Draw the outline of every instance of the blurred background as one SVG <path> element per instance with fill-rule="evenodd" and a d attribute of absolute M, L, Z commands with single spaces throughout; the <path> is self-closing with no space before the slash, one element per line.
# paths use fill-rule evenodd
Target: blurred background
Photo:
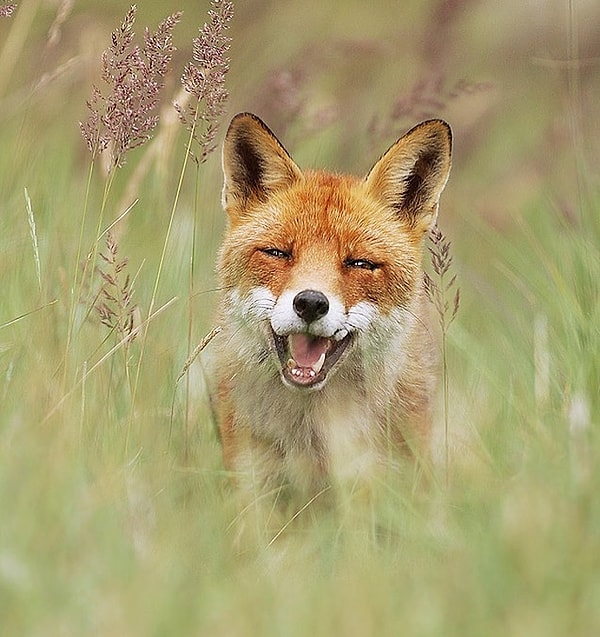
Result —
<path fill-rule="evenodd" d="M 269 125 L 300 165 L 363 174 L 401 134 L 423 119 L 440 116 L 451 124 L 455 138 L 452 174 L 442 198 L 438 223 L 449 240 L 462 297 L 456 321 L 447 329 L 450 396 L 448 409 L 449 443 L 438 426 L 437 449 L 450 445 L 452 469 L 449 483 L 434 492 L 435 510 L 419 508 L 396 493 L 390 507 L 398 543 L 361 561 L 355 552 L 340 564 L 315 540 L 309 553 L 326 555 L 313 573 L 299 551 L 294 578 L 270 578 L 279 571 L 233 558 L 227 535 L 234 513 L 226 497 L 220 455 L 200 365 L 190 355 L 211 328 L 215 300 L 214 260 L 225 223 L 220 204 L 221 176 L 219 149 L 202 166 L 183 168 L 188 137 L 171 104 L 183 98 L 180 77 L 210 7 L 206 0 L 139 1 L 134 30 L 138 39 L 173 11 L 185 12 L 172 34 L 176 50 L 161 98 L 160 121 L 151 141 L 127 153 L 127 162 L 109 179 L 101 161 L 90 176 L 91 156 L 80 132 L 94 84 L 102 88 L 101 55 L 131 5 L 120 0 L 22 0 L 0 20 L 0 520 L 0 633 L 33 635 L 134 634 L 334 634 L 507 635 L 593 635 L 600 630 L 598 469 L 600 396 L 600 215 L 597 168 L 600 160 L 600 4 L 595 0 L 372 0 L 237 0 L 230 30 L 229 100 L 217 139 L 220 143 L 230 117 L 240 111 L 254 111 Z M 135 326 L 157 310 L 146 335 L 123 345 L 102 322 L 95 305 L 102 281 L 93 269 L 82 274 L 87 253 L 111 251 L 99 232 L 130 210 L 113 228 L 115 254 L 130 277 Z"/>
<path fill-rule="evenodd" d="M 238 3 L 231 29 L 230 114 L 243 110 L 256 110 L 304 163 L 363 173 L 396 137 L 419 120 L 431 116 L 447 118 L 455 132 L 455 171 L 446 197 L 445 216 L 449 222 L 461 216 L 484 218 L 500 226 L 543 192 L 568 214 L 574 214 L 573 190 L 579 160 L 593 167 L 598 155 L 598 100 L 599 6 L 591 0 L 565 2 L 557 0 L 496 3 L 473 0 L 430 2 L 271 2 L 248 0 Z M 85 101 L 90 95 L 92 82 L 99 83 L 100 55 L 130 5 L 122 2 L 95 3 L 40 0 L 22 1 L 13 16 L 0 21 L 1 51 L 0 88 L 2 99 L 1 119 L 5 138 L 16 121 L 27 122 L 20 134 L 23 148 L 28 138 L 35 138 L 41 155 L 51 151 L 61 139 L 61 151 L 75 154 L 80 143 L 77 122 L 86 117 Z M 180 72 L 190 57 L 191 41 L 206 18 L 207 4 L 172 0 L 159 3 L 139 3 L 136 31 L 154 27 L 168 14 L 183 9 L 184 15 L 173 36 L 177 49 L 170 81 L 162 94 L 165 105 L 176 97 Z M 73 155 L 75 167 L 86 160 Z"/>

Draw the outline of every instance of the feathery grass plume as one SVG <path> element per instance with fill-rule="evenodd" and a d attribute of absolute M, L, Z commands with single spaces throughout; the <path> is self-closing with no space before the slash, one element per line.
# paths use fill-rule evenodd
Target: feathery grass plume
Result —
<path fill-rule="evenodd" d="M 438 317 L 442 340 L 441 346 L 442 360 L 443 404 L 446 484 L 449 479 L 449 419 L 448 408 L 449 404 L 447 346 L 447 333 L 449 327 L 456 317 L 460 303 L 460 288 L 456 286 L 456 275 L 451 275 L 452 256 L 450 252 L 451 245 L 436 224 L 431 230 L 429 236 L 432 245 L 428 247 L 431 257 L 432 268 L 436 276 L 436 281 L 426 272 L 424 276 L 424 283 L 425 291 L 429 300 L 435 307 Z M 452 293 L 453 288 L 455 288 L 452 304 L 448 298 Z"/>
<path fill-rule="evenodd" d="M 158 121 L 157 109 L 161 90 L 175 49 L 172 43 L 172 30 L 181 19 L 181 12 L 172 14 L 160 23 L 155 32 L 145 30 L 143 46 L 133 45 L 134 35 L 133 29 L 137 10 L 136 5 L 131 5 L 121 26 L 112 33 L 111 46 L 102 53 L 102 78 L 111 90 L 106 96 L 97 86 L 93 86 L 91 98 L 87 103 L 90 114 L 86 121 L 80 123 L 81 132 L 94 158 L 109 147 L 111 152 L 111 168 L 122 166 L 125 162 L 125 156 L 128 151 L 148 141 Z"/>
<path fill-rule="evenodd" d="M 183 86 L 195 99 L 184 105 L 175 103 L 175 107 L 182 122 L 190 133 L 199 148 L 192 156 L 198 164 L 205 162 L 210 153 L 216 148 L 215 139 L 228 97 L 228 92 L 225 86 L 225 80 L 230 61 L 227 52 L 230 47 L 231 39 L 227 34 L 234 11 L 234 3 L 226 0 L 211 0 L 211 9 L 209 13 L 209 21 L 200 28 L 200 35 L 193 39 L 193 60 L 185 66 L 181 80 Z"/>
<path fill-rule="evenodd" d="M 189 133 L 186 153 L 172 210 L 151 305 L 153 304 L 167 244 L 170 234 L 175 210 L 188 160 L 190 158 L 196 163 L 196 183 L 193 213 L 193 225 L 189 275 L 188 329 L 187 348 L 189 362 L 192 358 L 193 309 L 192 302 L 195 293 L 194 277 L 199 201 L 199 169 L 216 147 L 216 137 L 229 94 L 225 86 L 225 81 L 229 68 L 230 61 L 227 53 L 230 48 L 231 38 L 227 33 L 234 14 L 234 3 L 227 0 L 211 0 L 208 21 L 200 28 L 198 37 L 193 39 L 192 60 L 185 66 L 181 79 L 182 86 L 186 93 L 186 99 L 174 104 L 181 123 L 185 126 Z M 190 379 L 187 365 L 184 373 L 187 377 L 184 434 L 184 462 L 188 457 L 191 426 L 190 409 Z"/>
<path fill-rule="evenodd" d="M 17 3 L 11 2 L 7 3 L 3 2 L 0 6 L 0 17 L 11 17 L 11 16 L 16 8 L 17 7 Z"/>
<path fill-rule="evenodd" d="M 97 271 L 104 282 L 98 294 L 98 301 L 95 307 L 101 323 L 116 333 L 120 340 L 128 338 L 130 343 L 135 337 L 134 328 L 134 314 L 137 306 L 132 303 L 133 289 L 130 277 L 126 270 L 128 259 L 118 257 L 118 246 L 111 232 L 107 232 L 106 241 L 106 253 L 100 252 L 99 256 L 104 261 L 104 267 L 98 266 Z"/>
<path fill-rule="evenodd" d="M 431 257 L 432 268 L 437 277 L 437 284 L 429 274 L 425 273 L 425 288 L 428 298 L 436 308 L 441 329 L 444 330 L 448 328 L 455 318 L 460 304 L 460 288 L 456 288 L 452 305 L 448 299 L 448 295 L 456 283 L 456 275 L 452 275 L 449 281 L 447 280 L 452 263 L 452 256 L 450 252 L 451 245 L 436 224 L 430 231 L 430 240 L 432 245 L 428 247 Z"/>
<path fill-rule="evenodd" d="M 94 84 L 91 96 L 87 103 L 90 114 L 86 122 L 80 122 L 81 132 L 92 154 L 87 184 L 84 208 L 81 221 L 77 257 L 77 265 L 82 253 L 83 237 L 93 169 L 96 158 L 106 151 L 110 151 L 110 163 L 100 211 L 96 227 L 96 236 L 100 237 L 103 217 L 115 173 L 114 169 L 123 165 L 127 151 L 140 145 L 149 140 L 158 120 L 157 113 L 159 98 L 174 50 L 172 42 L 172 30 L 181 18 L 181 12 L 173 14 L 160 23 L 155 32 L 145 30 L 143 46 L 135 45 L 133 28 L 137 11 L 136 5 L 132 5 L 119 28 L 112 32 L 110 47 L 102 53 L 102 78 L 110 90 L 104 93 Z M 83 271 L 80 277 L 76 266 L 72 288 L 74 294 L 72 299 L 67 337 L 65 361 L 70 350 L 75 320 L 75 307 L 86 284 L 87 277 L 94 271 L 98 249 L 96 240 L 84 264 Z M 65 362 L 63 375 L 66 383 L 68 366 Z"/>

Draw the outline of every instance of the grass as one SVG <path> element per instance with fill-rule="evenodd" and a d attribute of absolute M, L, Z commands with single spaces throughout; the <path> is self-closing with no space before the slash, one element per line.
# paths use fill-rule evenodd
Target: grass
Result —
<path fill-rule="evenodd" d="M 425 109 L 450 120 L 455 132 L 455 164 L 440 210 L 439 224 L 451 241 L 461 298 L 459 313 L 447 332 L 449 447 L 444 445 L 443 404 L 438 437 L 439 480 L 422 492 L 385 484 L 382 507 L 370 521 L 379 526 L 378 536 L 349 517 L 322 516 L 256 556 L 237 554 L 229 527 L 237 514 L 223 470 L 199 363 L 188 364 L 190 353 L 210 330 L 214 298 L 213 264 L 223 224 L 218 154 L 182 173 L 189 136 L 162 118 L 151 142 L 130 152 L 125 166 L 116 172 L 105 202 L 101 164 L 96 165 L 87 192 L 89 156 L 77 129 L 104 46 L 130 5 L 78 3 L 59 26 L 61 37 L 50 45 L 47 34 L 56 17 L 48 5 L 22 2 L 11 17 L 0 18 L 0 277 L 0 613 L 3 635 L 458 635 L 588 636 L 600 632 L 600 438 L 600 198 L 593 166 L 597 164 L 598 35 L 586 26 L 597 22 L 599 9 L 572 1 L 536 21 L 521 4 L 409 2 L 404 10 L 349 1 L 341 16 L 335 2 L 309 2 L 301 12 L 296 4 L 238 3 L 231 33 L 230 113 L 256 109 L 284 139 L 299 162 L 361 172 Z M 80 265 L 100 233 L 131 207 L 112 229 L 114 260 L 129 277 L 135 339 L 128 341 L 102 322 L 92 303 L 105 280 L 97 273 L 83 280 Z M 168 11 L 186 11 L 174 30 L 176 78 L 166 79 L 166 109 L 207 8 L 183 0 L 162 8 L 140 7 L 136 29 L 157 24 Z M 82 286 L 83 303 L 71 304 L 73 281 Z M 108 255 L 104 234 L 96 250 Z M 528 28 L 514 29 L 516 14 Z M 492 11 L 497 29 L 487 30 Z"/>

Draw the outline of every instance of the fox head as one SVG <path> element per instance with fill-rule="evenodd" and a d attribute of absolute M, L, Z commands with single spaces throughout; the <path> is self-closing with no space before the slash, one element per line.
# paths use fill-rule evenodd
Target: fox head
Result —
<path fill-rule="evenodd" d="M 421 298 L 423 237 L 436 220 L 440 195 L 448 178 L 451 161 L 451 129 L 441 119 L 423 122 L 406 133 L 377 161 L 364 179 L 321 171 L 302 171 L 267 126 L 256 116 L 243 112 L 232 119 L 223 147 L 224 190 L 222 202 L 230 220 L 219 258 L 218 270 L 225 293 L 225 320 L 231 323 L 237 350 L 257 372 L 278 373 L 285 385 L 294 389 L 321 389 L 356 351 L 363 360 L 385 356 L 386 348 L 396 347 L 418 318 L 416 304 Z"/>

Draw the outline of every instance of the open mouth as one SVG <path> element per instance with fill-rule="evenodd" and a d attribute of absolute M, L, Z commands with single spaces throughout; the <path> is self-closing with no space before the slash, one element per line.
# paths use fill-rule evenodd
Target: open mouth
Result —
<path fill-rule="evenodd" d="M 353 337 L 348 333 L 342 340 L 336 340 L 332 338 L 319 337 L 304 333 L 293 333 L 282 337 L 273 332 L 275 346 L 282 368 L 283 377 L 291 384 L 302 387 L 309 387 L 319 384 L 325 380 L 329 372 L 339 360 Z"/>

